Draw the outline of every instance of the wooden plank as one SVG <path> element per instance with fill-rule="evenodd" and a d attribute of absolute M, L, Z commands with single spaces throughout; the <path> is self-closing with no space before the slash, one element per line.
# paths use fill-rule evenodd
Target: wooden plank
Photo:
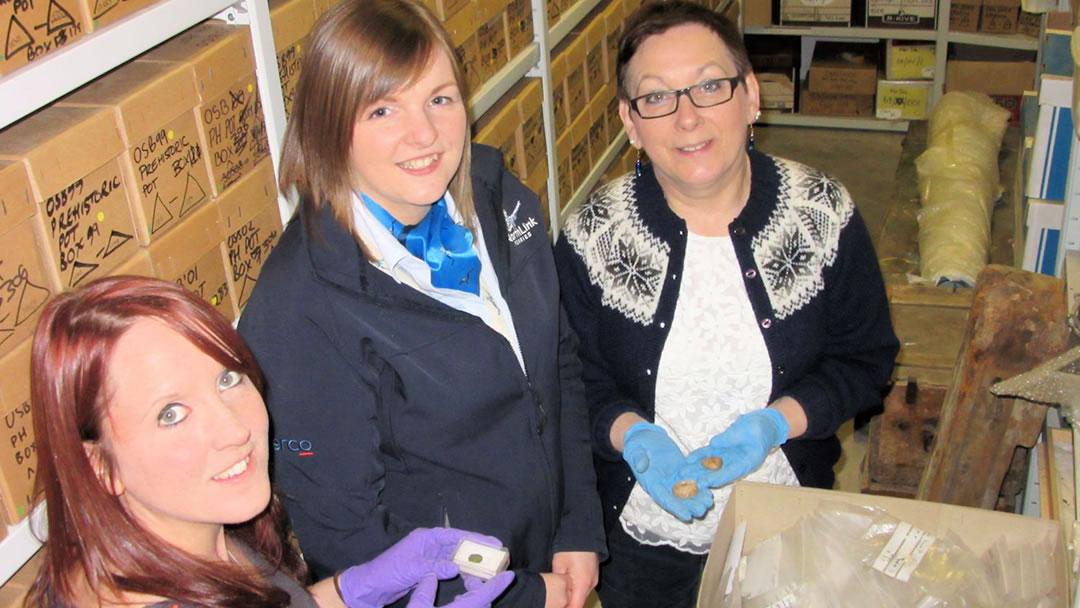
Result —
<path fill-rule="evenodd" d="M 948 390 L 928 463 L 916 495 L 918 499 L 994 509 L 1005 474 L 1010 466 L 1017 445 L 1033 447 L 1045 416 L 1045 407 L 1018 400 L 995 398 L 987 388 L 998 379 L 1019 374 L 1064 351 L 1068 336 L 1065 320 L 1064 284 L 1055 278 L 998 265 L 989 265 L 978 276 L 973 303 L 965 328 L 961 353 L 954 368 L 953 381 Z"/>

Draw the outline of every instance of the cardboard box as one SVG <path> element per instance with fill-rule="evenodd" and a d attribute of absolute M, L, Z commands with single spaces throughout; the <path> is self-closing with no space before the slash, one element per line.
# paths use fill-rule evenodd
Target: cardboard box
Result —
<path fill-rule="evenodd" d="M 949 27 L 950 31 L 974 33 L 978 31 L 982 0 L 964 0 L 960 2 L 952 2 L 950 8 L 950 14 Z"/>
<path fill-rule="evenodd" d="M 573 142 L 570 133 L 564 132 L 556 139 L 557 187 L 559 199 L 558 206 L 560 210 L 568 203 L 573 193 L 574 189 L 571 158 L 572 154 Z"/>
<path fill-rule="evenodd" d="M 504 13 L 508 35 L 509 57 L 515 57 L 533 42 L 534 38 L 533 19 L 531 5 L 529 0 L 511 0 Z"/>
<path fill-rule="evenodd" d="M 91 31 L 92 25 L 84 6 L 76 0 L 39 0 L 35 2 L 6 2 L 0 5 L 0 23 L 6 26 L 4 38 L 5 43 L 4 52 L 0 57 L 0 75 L 6 74 L 68 44 L 72 41 Z"/>
<path fill-rule="evenodd" d="M 562 8 L 563 2 L 560 0 L 545 0 L 547 18 L 549 27 L 553 26 L 558 22 L 562 15 Z"/>
<path fill-rule="evenodd" d="M 586 99 L 591 100 L 596 97 L 607 81 L 606 71 L 604 67 L 604 48 L 606 41 L 606 31 L 602 13 L 597 13 L 596 17 L 585 27 L 584 33 L 586 53 L 585 58 L 585 77 Z"/>
<path fill-rule="evenodd" d="M 137 61 L 165 61 L 185 64 L 190 68 L 197 92 L 204 103 L 216 98 L 239 79 L 255 70 L 254 56 L 249 28 L 245 26 L 228 25 L 217 21 L 206 21 L 170 39 L 138 57 Z"/>
<path fill-rule="evenodd" d="M 1020 10 L 1020 0 L 982 0 L 981 15 L 978 31 L 982 33 L 1007 34 L 1015 33 L 1017 29 Z"/>
<path fill-rule="evenodd" d="M 851 0 L 780 0 L 780 25 L 807 25 L 811 24 L 832 25 L 848 25 L 851 21 Z"/>
<path fill-rule="evenodd" d="M 0 356 L 9 352 L 20 343 L 29 340 L 32 336 L 42 309 L 51 297 L 60 290 L 60 280 L 46 253 L 47 242 L 44 238 L 44 231 L 38 225 L 42 218 L 35 214 L 26 217 L 0 234 Z"/>
<path fill-rule="evenodd" d="M 259 272 L 267 257 L 280 238 L 282 225 L 277 203 L 277 189 L 272 165 L 268 160 L 263 162 L 252 172 L 239 181 L 234 188 L 215 200 L 225 235 L 225 240 L 220 247 L 223 262 L 227 270 L 228 287 L 237 311 L 241 312 L 257 280 Z"/>
<path fill-rule="evenodd" d="M 127 16 L 155 3 L 158 0 L 78 0 L 82 5 L 82 9 L 89 17 L 95 31 L 109 24 L 120 20 Z"/>
<path fill-rule="evenodd" d="M 808 115 L 837 116 L 864 117 L 874 117 L 874 95 L 852 95 L 820 93 L 804 89 L 801 91 L 799 112 Z"/>
<path fill-rule="evenodd" d="M 1022 266 L 1024 270 L 1055 276 L 1055 266 L 1064 219 L 1064 203 L 1060 201 L 1052 201 L 1037 199 L 1028 199 L 1026 207 L 1026 231 L 1024 252 Z"/>
<path fill-rule="evenodd" d="M 868 27 L 902 28 L 909 29 L 934 29 L 936 18 L 936 0 L 868 0 L 867 18 L 866 23 Z"/>
<path fill-rule="evenodd" d="M 997 104 L 1011 111 L 1013 123 L 1019 122 L 1019 103 L 1024 90 L 1032 90 L 1036 66 L 1034 61 L 1019 61 L 1011 58 L 1012 53 L 991 53 L 986 49 L 981 49 L 980 54 L 988 59 L 978 59 L 974 56 L 948 60 L 946 68 L 945 83 L 945 91 L 971 90 L 987 93 Z M 998 60 L 993 60 L 994 57 L 1002 57 Z"/>
<path fill-rule="evenodd" d="M 478 9 L 478 22 L 480 22 L 476 35 L 481 83 L 488 81 L 503 67 L 507 64 L 509 55 L 506 30 L 503 14 L 506 10 L 507 0 L 479 0 Z"/>
<path fill-rule="evenodd" d="M 474 127 L 474 141 L 498 148 L 502 153 L 505 165 L 509 171 L 521 179 L 525 173 L 522 168 L 523 158 L 520 128 L 521 124 L 521 116 L 516 99 L 510 95 L 506 95 L 483 115 Z"/>
<path fill-rule="evenodd" d="M 1041 41 L 1040 74 L 1046 74 L 1073 77 L 1075 64 L 1071 49 L 1072 43 L 1072 32 L 1065 30 L 1055 30 L 1047 29 Z"/>
<path fill-rule="evenodd" d="M 933 81 L 879 80 L 875 103 L 875 116 L 880 119 L 893 120 L 925 120 L 928 116 L 928 107 Z"/>
<path fill-rule="evenodd" d="M 886 46 L 885 77 L 889 80 L 933 80 L 936 63 L 935 45 L 921 42 L 910 42 L 890 40 Z"/>
<path fill-rule="evenodd" d="M 583 185 L 593 165 L 590 157 L 589 132 L 590 117 L 586 108 L 573 122 L 570 127 L 571 149 L 571 179 L 572 187 L 575 192 Z"/>
<path fill-rule="evenodd" d="M 41 216 L 35 224 L 41 240 L 47 243 L 45 254 L 49 264 L 58 273 L 62 287 L 72 288 L 106 274 L 136 250 L 135 230 L 130 210 L 129 192 L 120 158 L 125 149 L 113 111 L 104 109 L 63 107 L 48 107 L 6 128 L 0 136 L 0 159 L 19 160 L 26 164 L 31 188 Z"/>
<path fill-rule="evenodd" d="M 455 53 L 463 71 L 467 88 L 466 97 L 470 96 L 482 85 L 479 48 L 476 37 L 478 23 L 475 6 L 470 4 L 468 10 L 460 10 L 444 23 L 444 27 L 451 36 L 451 40 L 455 47 Z"/>
<path fill-rule="evenodd" d="M 45 253 L 46 245 L 35 225 L 40 219 L 25 169 L 21 162 L 0 161 L 0 355 L 5 354 L 21 342 L 31 338 L 41 311 L 50 297 L 59 290 L 59 278 L 48 263 Z"/>
<path fill-rule="evenodd" d="M 565 51 L 567 66 L 566 82 L 567 108 L 569 118 L 572 122 L 585 113 L 589 97 L 586 96 L 585 73 L 586 48 L 584 36 L 578 35 L 572 38 Z"/>
<path fill-rule="evenodd" d="M 618 112 L 619 100 L 615 93 L 616 87 L 614 83 L 609 83 L 601 93 L 601 97 L 606 99 L 606 119 L 607 123 L 606 130 L 609 140 L 609 144 L 615 141 L 623 131 L 623 124 L 620 116 Z"/>
<path fill-rule="evenodd" d="M 994 511 L 891 497 L 804 488 L 796 488 L 742 481 L 736 483 L 717 530 L 703 574 L 697 604 L 698 608 L 713 608 L 721 606 L 726 587 L 726 575 L 737 568 L 740 557 L 768 538 L 792 527 L 803 517 L 812 513 L 825 501 L 830 501 L 883 508 L 891 515 L 938 538 L 943 538 L 951 532 L 976 554 L 981 555 L 999 538 L 1004 537 L 1012 544 L 1050 534 L 1057 541 L 1052 557 L 1055 567 L 1054 576 L 1062 598 L 1068 598 L 1068 563 L 1060 522 Z M 737 528 L 746 524 L 742 552 L 731 551 Z M 1067 600 L 1063 599 L 1059 605 L 1066 606 Z"/>
<path fill-rule="evenodd" d="M 818 41 L 815 47 L 809 71 L 809 90 L 818 94 L 874 95 L 878 78 L 876 45 L 834 43 Z"/>
<path fill-rule="evenodd" d="M 605 26 L 605 41 L 604 54 L 605 78 L 608 83 L 615 85 L 617 78 L 616 71 L 617 57 L 623 24 L 625 17 L 623 10 L 624 6 L 622 2 L 613 1 L 610 6 L 603 11 L 603 15 Z"/>
<path fill-rule="evenodd" d="M 163 62 L 130 62 L 61 99 L 56 105 L 62 106 L 107 108 L 114 114 L 126 147 L 123 163 L 133 195 L 132 211 L 140 244 L 146 245 L 163 232 L 178 224 L 183 217 L 211 199 L 210 173 L 193 110 L 199 99 L 189 72 L 182 64 Z"/>
<path fill-rule="evenodd" d="M 795 100 L 795 88 L 792 78 L 794 71 L 788 74 L 771 72 L 755 72 L 759 85 L 761 110 L 771 110 L 789 112 L 794 110 Z"/>
<path fill-rule="evenodd" d="M 592 167 L 598 165 L 607 149 L 609 140 L 606 130 L 607 118 L 606 114 L 607 106 L 603 99 L 598 96 L 589 104 L 588 113 L 590 120 L 588 128 L 589 152 Z"/>
<path fill-rule="evenodd" d="M 303 53 L 303 49 L 316 18 L 316 9 L 311 0 L 270 0 L 270 14 L 279 78 L 281 85 L 286 116 L 290 116 Z"/>
<path fill-rule="evenodd" d="M 226 268 L 219 249 L 225 237 L 220 211 L 215 206 L 211 205 L 201 209 L 179 227 L 154 243 L 147 250 L 156 276 L 186 288 L 198 294 L 226 318 L 232 320 L 237 316 L 230 294 Z"/>
<path fill-rule="evenodd" d="M 568 111 L 566 77 L 569 68 L 568 56 L 562 43 L 557 50 L 562 50 L 562 52 L 553 53 L 551 65 L 552 109 L 555 130 L 557 134 L 563 133 L 570 121 Z"/>
<path fill-rule="evenodd" d="M 511 94 L 518 106 L 522 147 L 521 163 L 524 175 L 528 179 L 532 174 L 534 168 L 547 163 L 547 155 L 543 117 L 543 94 L 541 80 L 537 78 L 529 78 L 521 81 L 511 90 Z"/>
<path fill-rule="evenodd" d="M 439 19 L 445 23 L 449 21 L 453 18 L 460 12 L 468 7 L 473 3 L 469 0 L 434 0 L 434 12 Z"/>
<path fill-rule="evenodd" d="M 31 341 L 25 339 L 0 360 L 0 377 L 5 378 L 0 388 L 0 469 L 0 514 L 8 524 L 14 524 L 26 517 L 32 511 L 34 474 L 37 467 L 37 453 L 30 400 L 30 375 Z"/>
<path fill-rule="evenodd" d="M 1040 31 L 1042 14 L 1021 10 L 1018 20 L 1017 27 L 1017 33 L 1033 38 L 1038 38 Z"/>
<path fill-rule="evenodd" d="M 211 182 L 215 195 L 219 196 L 255 167 L 263 159 L 269 157 L 269 146 L 261 103 L 254 72 L 241 77 L 225 89 L 217 97 L 211 98 L 195 109 L 199 120 L 201 141 L 210 164 Z"/>
<path fill-rule="evenodd" d="M 772 4 L 771 0 L 747 0 L 743 3 L 744 12 L 743 23 L 744 27 L 758 26 L 759 27 L 773 25 Z"/>
<path fill-rule="evenodd" d="M 106 274 L 109 276 L 132 275 L 151 277 L 158 277 L 154 270 L 151 260 L 145 248 L 139 248 L 133 255 L 112 269 Z"/>

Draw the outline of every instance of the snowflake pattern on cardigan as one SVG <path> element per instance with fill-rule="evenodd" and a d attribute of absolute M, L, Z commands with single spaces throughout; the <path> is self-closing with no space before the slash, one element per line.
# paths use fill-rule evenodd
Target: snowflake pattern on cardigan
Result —
<path fill-rule="evenodd" d="M 643 325 L 650 324 L 656 311 L 670 254 L 670 246 L 648 230 L 641 220 L 633 203 L 635 179 L 631 173 L 606 185 L 575 211 L 565 227 L 566 238 L 583 256 L 587 263 L 590 281 L 602 288 L 602 304 L 617 310 L 630 319 Z"/>
<path fill-rule="evenodd" d="M 777 319 L 785 318 L 806 304 L 824 288 L 823 269 L 832 265 L 836 258 L 840 233 L 854 214 L 854 206 L 849 195 L 840 183 L 819 171 L 792 161 L 775 158 L 780 184 L 777 206 L 765 226 L 751 241 L 753 256 L 763 276 L 765 287 Z"/>
<path fill-rule="evenodd" d="M 844 186 L 823 173 L 797 162 L 773 157 L 779 176 L 779 200 L 766 225 L 751 241 L 751 248 L 777 319 L 785 318 L 806 304 L 824 288 L 822 268 L 831 266 L 836 258 L 840 233 L 854 214 L 854 206 Z M 670 254 L 670 246 L 650 231 L 638 216 L 634 174 L 627 174 L 602 187 L 572 214 L 564 229 L 566 239 L 583 257 L 592 283 L 601 289 L 602 303 L 641 325 L 651 324 L 657 310 Z"/>

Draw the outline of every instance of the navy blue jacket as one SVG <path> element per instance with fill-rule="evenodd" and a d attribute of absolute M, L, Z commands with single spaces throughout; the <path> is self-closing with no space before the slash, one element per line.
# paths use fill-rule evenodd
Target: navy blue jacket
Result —
<path fill-rule="evenodd" d="M 542 221 L 537 197 L 504 169 L 499 151 L 478 144 L 472 150 L 475 207 L 488 252 L 514 320 L 528 375 L 524 374 L 508 341 L 477 317 L 458 311 L 394 280 L 366 261 L 354 237 L 324 208 L 311 237 L 301 218 L 292 220 L 269 258 L 238 325 L 265 373 L 274 449 L 273 473 L 306 559 L 320 577 L 371 559 L 414 528 L 447 525 L 497 536 L 509 549 L 517 578 L 498 606 L 543 606 L 545 592 L 539 572 L 550 571 L 552 553 L 566 551 L 606 552 L 576 343 L 559 302 L 559 290 L 549 239 Z M 440 584 L 440 603 L 463 590 L 459 581 Z"/>
<path fill-rule="evenodd" d="M 842 184 L 809 167 L 751 151 L 751 186 L 748 202 L 728 229 L 744 278 L 746 289 L 773 365 L 771 401 L 789 395 L 802 404 L 810 424 L 805 434 L 782 445 L 801 485 L 831 488 L 840 449 L 835 430 L 859 412 L 880 403 L 881 390 L 888 381 L 899 346 L 892 327 L 881 274 L 867 229 Z M 685 222 L 671 211 L 650 165 L 644 165 L 641 176 L 625 175 L 598 191 L 570 217 L 555 247 L 565 307 L 582 344 L 580 351 L 592 427 L 596 469 L 607 526 L 614 525 L 634 485 L 630 470 L 610 443 L 610 429 L 616 417 L 631 411 L 653 421 L 657 369 L 676 307 L 687 240 Z"/>

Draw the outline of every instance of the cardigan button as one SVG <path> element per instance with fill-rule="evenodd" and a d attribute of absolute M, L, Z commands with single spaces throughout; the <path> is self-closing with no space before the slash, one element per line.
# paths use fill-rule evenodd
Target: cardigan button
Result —
<path fill-rule="evenodd" d="M 661 329 L 666 328 L 666 322 L 662 321 L 658 324 Z"/>
<path fill-rule="evenodd" d="M 760 325 L 761 327 L 766 329 L 770 328 L 772 323 L 771 319 L 766 318 L 766 319 L 761 320 Z"/>
<path fill-rule="evenodd" d="M 733 222 L 733 227 L 732 225 L 731 233 L 736 236 L 744 236 L 746 232 L 745 228 L 742 224 L 737 222 Z"/>
<path fill-rule="evenodd" d="M 651 376 L 652 372 L 652 370 L 650 369 L 646 369 L 645 372 L 647 376 Z"/>
<path fill-rule="evenodd" d="M 778 375 L 784 375 L 786 372 L 786 368 L 783 366 L 777 366 L 776 370 Z"/>
<path fill-rule="evenodd" d="M 756 278 L 757 274 L 756 270 L 751 268 L 747 270 L 744 274 L 745 278 L 752 279 Z"/>

